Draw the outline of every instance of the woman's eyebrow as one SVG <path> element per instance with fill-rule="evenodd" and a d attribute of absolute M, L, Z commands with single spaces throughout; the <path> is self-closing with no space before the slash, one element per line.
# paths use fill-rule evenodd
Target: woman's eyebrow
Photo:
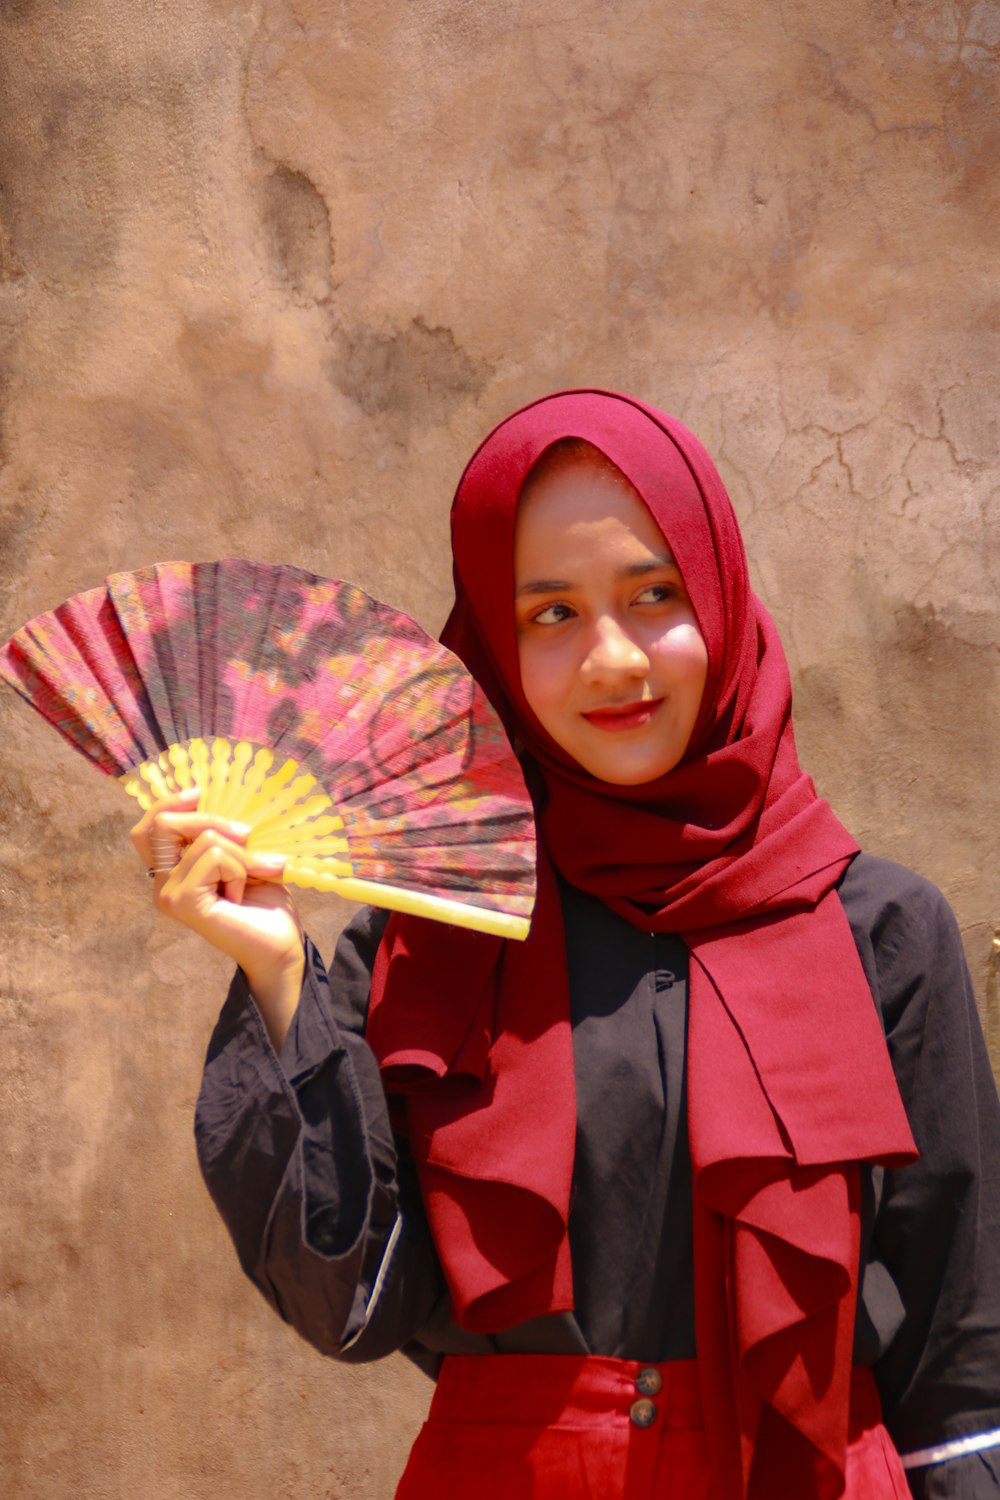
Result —
<path fill-rule="evenodd" d="M 665 552 L 626 566 L 621 572 L 620 576 L 628 578 L 642 576 L 666 567 L 677 567 L 676 561 L 671 553 Z M 574 587 L 569 580 L 548 579 L 528 580 L 516 588 L 514 597 L 519 598 L 526 595 L 543 594 L 568 591 Z"/>
<path fill-rule="evenodd" d="M 664 567 L 677 567 L 676 560 L 669 551 L 662 554 L 658 554 L 648 559 L 629 565 L 623 572 L 623 576 L 631 577 L 640 576 Z"/>
<path fill-rule="evenodd" d="M 569 590 L 572 586 L 567 580 L 531 580 L 517 587 L 515 594 L 516 598 L 530 594 L 540 594 L 565 591 Z"/>

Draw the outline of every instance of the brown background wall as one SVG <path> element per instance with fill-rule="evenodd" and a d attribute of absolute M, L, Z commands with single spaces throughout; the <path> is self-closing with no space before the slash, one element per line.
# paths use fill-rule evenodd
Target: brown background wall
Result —
<path fill-rule="evenodd" d="M 959 911 L 984 1008 L 992 923 L 998 919 L 998 387 L 1000 299 L 996 273 L 999 9 L 995 0 L 599 0 L 57 0 L 7 0 L 0 8 L 1 634 L 110 572 L 169 557 L 259 556 L 351 578 L 438 628 L 447 606 L 446 507 L 465 456 L 494 419 L 545 390 L 578 383 L 620 386 L 679 414 L 716 454 L 744 522 L 755 578 L 782 626 L 795 677 L 803 760 L 866 845 L 915 865 L 942 885 Z M 0 746 L 3 953 L 0 962 L 0 1129 L 4 1143 L 0 1260 L 0 1489 L 13 1500 L 388 1499 L 428 1391 L 402 1360 L 355 1372 L 324 1363 L 276 1321 L 241 1278 L 196 1173 L 189 1128 L 200 1060 L 225 981 L 225 963 L 154 916 L 124 835 L 131 816 L 123 798 L 5 695 Z M 318 905 L 312 925 L 331 939 L 338 914 Z"/>

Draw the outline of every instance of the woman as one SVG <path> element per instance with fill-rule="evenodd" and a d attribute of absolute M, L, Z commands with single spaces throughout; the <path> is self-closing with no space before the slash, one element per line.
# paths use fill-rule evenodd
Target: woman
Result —
<path fill-rule="evenodd" d="M 787 668 L 771 621 L 750 591 L 740 533 L 717 472 L 696 440 L 671 418 L 612 392 L 568 392 L 525 407 L 490 434 L 466 468 L 452 511 L 457 603 L 443 635 L 491 696 L 523 760 L 539 813 L 539 896 L 529 941 L 517 946 L 412 919 L 363 911 L 342 938 L 329 980 L 280 889 L 243 852 L 244 831 L 165 803 L 138 824 L 134 841 L 150 865 L 156 840 L 182 854 L 174 872 L 157 880 L 157 904 L 229 952 L 241 966 L 210 1048 L 196 1126 L 202 1167 L 246 1270 L 277 1311 L 326 1354 L 360 1360 L 403 1348 L 441 1374 L 431 1413 L 397 1493 L 402 1500 L 457 1496 L 777 1497 L 905 1497 L 908 1479 L 880 1418 L 880 1399 L 917 1496 L 1000 1496 L 1000 1315 L 997 1310 L 1000 1114 L 953 922 L 939 894 L 910 872 L 863 855 L 796 764 Z"/>

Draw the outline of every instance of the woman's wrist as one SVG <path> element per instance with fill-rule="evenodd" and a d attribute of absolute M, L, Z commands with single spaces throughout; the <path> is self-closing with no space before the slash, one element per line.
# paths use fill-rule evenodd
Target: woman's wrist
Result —
<path fill-rule="evenodd" d="M 242 966 L 244 974 L 273 1046 L 277 1052 L 283 1044 L 300 999 L 305 963 L 304 949 L 300 943 L 297 950 L 280 966 L 262 968 Z"/>

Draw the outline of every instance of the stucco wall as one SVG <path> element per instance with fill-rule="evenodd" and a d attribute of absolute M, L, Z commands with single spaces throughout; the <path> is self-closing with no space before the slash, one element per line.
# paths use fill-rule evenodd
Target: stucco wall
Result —
<path fill-rule="evenodd" d="M 755 578 L 781 625 L 795 676 L 802 758 L 863 842 L 935 877 L 957 906 L 984 1008 L 992 923 L 998 919 L 998 391 L 1000 292 L 996 278 L 999 12 L 993 0 L 678 0 L 678 4 L 503 0 L 9 0 L 0 10 L 0 634 L 110 572 L 169 557 L 257 556 L 349 577 L 438 628 L 448 603 L 447 505 L 464 458 L 495 418 L 545 390 L 581 383 L 620 386 L 679 414 L 715 453 L 743 520 Z M 201 1060 L 227 970 L 190 935 L 157 920 L 125 837 L 129 806 L 7 694 L 0 703 L 0 1129 L 4 1143 L 0 1261 L 0 1488 L 12 1500 L 388 1499 L 427 1396 L 426 1382 L 400 1360 L 357 1372 L 325 1364 L 276 1321 L 240 1276 L 196 1173 L 189 1127 Z M 318 904 L 311 925 L 330 940 L 342 913 Z"/>

